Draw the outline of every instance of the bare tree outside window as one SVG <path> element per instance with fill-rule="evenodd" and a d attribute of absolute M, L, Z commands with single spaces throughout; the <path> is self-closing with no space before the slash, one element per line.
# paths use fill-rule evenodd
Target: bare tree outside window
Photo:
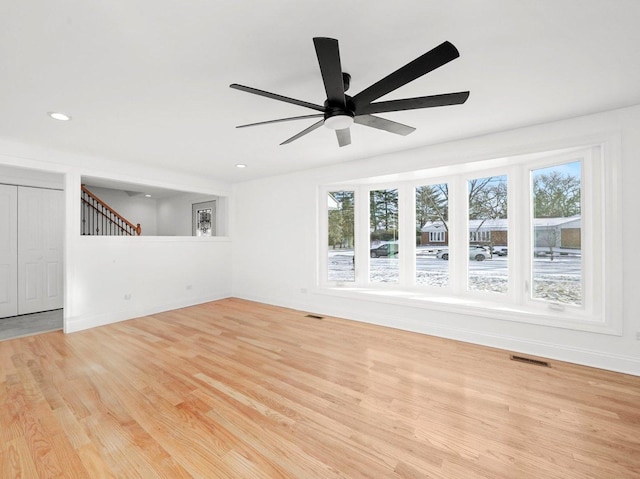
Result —
<path fill-rule="evenodd" d="M 501 246 L 506 247 L 508 243 L 507 208 L 507 175 L 471 179 L 467 181 L 468 193 L 469 227 L 468 286 L 469 290 L 473 290 L 506 293 L 508 288 L 508 265 L 506 257 L 493 255 L 494 246 Z"/>
<path fill-rule="evenodd" d="M 578 161 L 531 171 L 533 212 L 532 225 L 533 250 L 532 255 L 532 285 L 531 292 L 532 298 L 559 303 L 582 305 L 581 198 L 581 163 Z"/>
<path fill-rule="evenodd" d="M 336 191 L 328 193 L 328 258 L 327 269 L 329 281 L 350 282 L 355 281 L 354 232 L 354 191 Z"/>
<path fill-rule="evenodd" d="M 416 224 L 416 284 L 441 287 L 448 286 L 449 276 L 448 262 L 435 257 L 437 252 L 448 248 L 448 239 L 449 235 L 448 226 L 448 183 L 419 186 L 415 188 L 416 212 L 415 210 Z"/>
<path fill-rule="evenodd" d="M 416 226 L 418 233 L 428 222 L 442 221 L 446 231 L 447 227 L 446 224 L 448 221 L 448 184 L 443 184 L 420 186 L 416 187 L 415 191 L 416 197 Z"/>

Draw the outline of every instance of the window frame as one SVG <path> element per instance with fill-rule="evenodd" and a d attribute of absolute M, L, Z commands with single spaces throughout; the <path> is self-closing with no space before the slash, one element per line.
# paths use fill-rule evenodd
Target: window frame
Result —
<path fill-rule="evenodd" d="M 529 186 L 529 195 L 531 200 L 528 206 L 527 217 L 527 226 L 528 234 L 525 239 L 525 246 L 522 252 L 526 259 L 524 272 L 528 283 L 525 287 L 527 293 L 524 299 L 524 303 L 533 309 L 550 309 L 559 313 L 566 309 L 570 310 L 579 311 L 582 316 L 594 316 L 594 294 L 587 294 L 587 290 L 593 290 L 593 275 L 597 267 L 594 260 L 596 244 L 603 247 L 595 234 L 586 235 L 585 231 L 593 231 L 593 218 L 598 212 L 594 210 L 594 202 L 591 196 L 594 192 L 592 187 L 595 180 L 593 176 L 593 166 L 594 158 L 593 149 L 583 151 L 583 155 L 579 160 L 581 164 L 581 176 L 580 180 L 581 198 L 581 285 L 582 305 L 551 303 L 532 297 L 533 280 L 533 257 L 532 253 L 535 247 L 533 184 L 532 171 L 567 164 L 575 160 L 575 154 L 568 153 L 563 155 L 538 160 L 527 164 L 521 173 Z"/>
<path fill-rule="evenodd" d="M 394 175 L 387 181 L 365 178 L 349 182 L 319 187 L 323 194 L 339 190 L 354 190 L 356 238 L 354 252 L 356 259 L 355 282 L 345 285 L 327 281 L 326 266 L 327 250 L 319 247 L 320 262 L 317 291 L 322 293 L 397 304 L 563 328 L 617 335 L 621 335 L 621 248 L 619 208 L 620 194 L 616 187 L 619 182 L 620 147 L 618 135 L 596 142 L 559 149 L 529 153 L 511 157 L 457 164 L 447 169 L 452 174 L 442 175 L 443 168 Z M 529 233 L 533 220 L 531 188 L 523 195 L 521 185 L 531 185 L 531 170 L 572 162 L 581 159 L 581 203 L 582 306 L 554 303 L 532 297 L 528 289 L 532 284 L 532 239 Z M 506 175 L 508 187 L 508 292 L 468 291 L 468 206 L 464 200 L 467 179 Z M 406 234 L 415 230 L 415 187 L 445 183 L 449 184 L 449 281 L 447 287 L 416 284 L 415 234 Z M 369 237 L 362 233 L 369 230 L 368 200 L 371 189 L 398 189 L 398 223 L 400 240 L 399 281 L 395 283 L 370 283 L 369 254 L 366 261 L 357 261 L 364 253 L 368 253 Z M 606 248 L 613 252 L 606 255 L 595 253 Z M 321 238 L 327 237 L 320 227 Z"/>
<path fill-rule="evenodd" d="M 458 248 L 464 247 L 464 254 L 463 263 L 459 268 L 458 274 L 461 283 L 458 289 L 460 293 L 480 300 L 489 295 L 492 301 L 500 303 L 511 303 L 516 302 L 517 295 L 516 290 L 516 284 L 517 274 L 514 274 L 512 255 L 507 255 L 507 293 L 481 290 L 473 290 L 469 289 L 470 261 L 467 252 L 470 243 L 469 228 L 468 181 L 488 177 L 505 176 L 507 185 L 507 199 L 508 241 L 511 245 L 511 233 L 514 228 L 512 222 L 516 188 L 510 186 L 517 170 L 517 166 L 511 165 L 506 166 L 473 171 L 459 176 L 459 180 L 462 197 L 458 198 L 461 203 L 464 198 L 463 213 L 459 219 L 458 228 L 465 233 L 458 235 Z"/>
<path fill-rule="evenodd" d="M 451 175 L 446 176 L 429 176 L 405 182 L 402 197 L 406 202 L 405 211 L 400 213 L 406 215 L 406 221 L 412 229 L 415 229 L 416 219 L 416 188 L 424 186 L 431 186 L 443 184 L 447 184 L 448 192 L 447 206 L 448 226 L 447 232 L 449 240 L 447 247 L 451 253 L 451 241 L 454 236 L 453 232 L 455 228 L 452 218 L 451 195 Z M 405 272 L 404 276 L 406 279 L 405 287 L 410 290 L 417 291 L 431 291 L 435 294 L 439 294 L 451 291 L 451 262 L 448 260 L 447 279 L 447 285 L 443 286 L 438 286 L 427 284 L 418 284 L 416 281 L 416 246 L 414 236 L 411 235 L 412 242 L 403 249 L 409 252 L 410 258 L 410 265 L 405 266 Z M 403 271 L 403 266 L 401 263 L 401 278 Z"/>
<path fill-rule="evenodd" d="M 398 235 L 396 241 L 398 245 L 398 251 L 407 249 L 402 247 L 406 241 L 404 237 L 406 236 L 406 227 L 404 223 L 406 220 L 406 213 L 401 213 L 404 192 L 401 191 L 401 185 L 396 186 L 392 184 L 391 186 L 385 186 L 385 183 L 380 185 L 369 185 L 361 195 L 362 201 L 366 196 L 367 205 L 366 203 L 367 214 L 366 218 L 369 234 L 366 239 L 368 245 L 365 251 L 368 253 L 372 249 L 370 236 L 371 214 L 370 204 L 372 191 L 382 191 L 397 190 L 397 207 L 398 211 L 397 218 L 397 231 Z M 406 267 L 403 266 L 404 261 L 398 261 L 398 273 L 397 280 L 388 282 L 382 281 L 371 281 L 371 259 L 370 254 L 365 254 L 367 261 L 366 260 L 367 276 L 362 281 L 370 287 L 374 287 L 391 288 L 405 284 L 403 279 L 406 274 Z M 397 253 L 395 259 L 399 259 L 400 253 Z M 356 283 L 358 281 L 357 270 L 356 271 Z M 358 263 L 365 263 L 362 260 Z M 353 250 L 355 255 L 357 250 Z M 362 257 L 362 253 L 358 256 Z M 365 207 L 362 204 L 361 208 Z"/>

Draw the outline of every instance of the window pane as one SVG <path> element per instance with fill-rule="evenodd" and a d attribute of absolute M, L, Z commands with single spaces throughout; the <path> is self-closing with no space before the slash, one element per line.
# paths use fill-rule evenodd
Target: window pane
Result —
<path fill-rule="evenodd" d="M 532 170 L 533 227 L 532 278 L 532 298 L 568 304 L 582 305 L 581 211 L 581 163 L 579 161 L 542 169 Z"/>
<path fill-rule="evenodd" d="M 468 270 L 468 286 L 470 290 L 488 291 L 502 293 L 506 293 L 508 288 L 508 264 L 506 255 L 508 243 L 507 199 L 507 179 L 506 175 L 473 179 L 468 181 L 469 233 Z"/>
<path fill-rule="evenodd" d="M 370 282 L 397 282 L 399 278 L 398 255 L 398 189 L 390 189 L 386 190 L 370 190 Z"/>
<path fill-rule="evenodd" d="M 355 282 L 354 241 L 354 191 L 335 191 L 328 193 L 328 281 Z"/>
<path fill-rule="evenodd" d="M 416 284 L 444 287 L 448 285 L 449 273 L 448 250 L 448 184 L 443 184 L 417 186 L 415 190 L 416 204 L 416 230 L 417 234 L 416 259 Z"/>

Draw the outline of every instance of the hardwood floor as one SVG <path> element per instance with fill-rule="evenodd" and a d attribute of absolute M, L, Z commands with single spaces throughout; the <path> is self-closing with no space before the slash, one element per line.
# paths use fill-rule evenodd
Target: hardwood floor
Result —
<path fill-rule="evenodd" d="M 57 332 L 0 342 L 0 476 L 4 478 L 230 478 L 374 478 L 521 479 L 572 478 L 623 479 L 640 477 L 640 378 L 553 361 L 550 368 L 510 361 L 509 352 L 327 317 L 323 319 L 305 318 L 306 313 L 234 299 L 228 299 L 67 335 Z"/>

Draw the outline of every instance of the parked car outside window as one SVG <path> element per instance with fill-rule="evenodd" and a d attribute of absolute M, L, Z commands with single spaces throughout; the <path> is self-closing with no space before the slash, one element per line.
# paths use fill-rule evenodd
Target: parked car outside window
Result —
<path fill-rule="evenodd" d="M 492 248 L 492 252 L 494 255 L 501 256 L 507 256 L 508 254 L 508 247 L 506 246 L 493 246 Z"/>
<path fill-rule="evenodd" d="M 398 253 L 398 243 L 386 243 L 370 250 L 370 258 L 387 257 L 397 257 Z"/>
<path fill-rule="evenodd" d="M 491 257 L 490 253 L 485 247 L 478 245 L 469 245 L 469 259 L 479 261 L 483 261 Z M 437 258 L 445 260 L 449 260 L 449 253 L 448 249 L 444 249 L 439 251 L 436 255 Z"/>

